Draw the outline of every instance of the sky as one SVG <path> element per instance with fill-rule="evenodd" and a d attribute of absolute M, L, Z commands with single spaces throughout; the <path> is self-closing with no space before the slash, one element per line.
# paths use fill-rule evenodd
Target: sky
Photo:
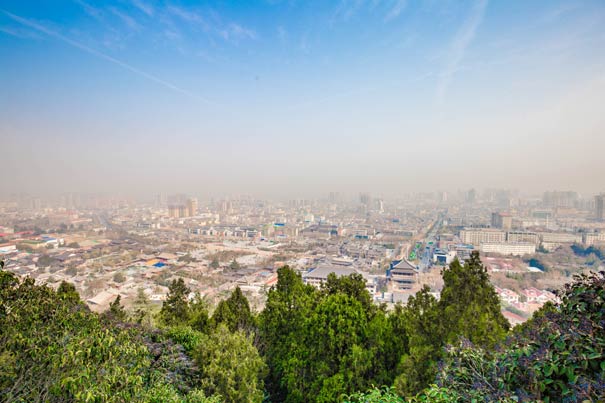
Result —
<path fill-rule="evenodd" d="M 252 194 L 261 197 L 316 197 L 331 192 L 365 192 L 385 196 L 416 192 L 478 188 L 507 188 L 530 192 L 567 188 L 590 194 L 605 190 L 605 1 L 560 1 L 336 0 L 194 1 L 110 0 L 0 0 L 0 193 L 115 192 L 136 195 L 177 192 L 199 195 Z"/>

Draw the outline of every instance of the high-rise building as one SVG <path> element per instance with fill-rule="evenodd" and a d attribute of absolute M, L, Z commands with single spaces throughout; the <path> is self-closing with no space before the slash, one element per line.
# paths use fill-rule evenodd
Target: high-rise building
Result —
<path fill-rule="evenodd" d="M 545 192 L 543 195 L 543 203 L 544 207 L 557 208 L 559 207 L 568 208 L 574 207 L 578 200 L 578 194 L 573 191 L 553 191 L 549 192 Z"/>
<path fill-rule="evenodd" d="M 600 195 L 595 196 L 595 217 L 597 221 L 605 221 L 605 193 L 601 193 Z"/>
<path fill-rule="evenodd" d="M 493 212 L 491 218 L 491 227 L 496 228 L 508 230 L 512 228 L 512 218 L 510 214 L 506 213 L 498 212 Z"/>
<path fill-rule="evenodd" d="M 187 200 L 187 205 L 188 215 L 189 217 L 193 217 L 197 215 L 198 205 L 198 200 L 195 198 L 191 198 Z"/>
<path fill-rule="evenodd" d="M 494 229 L 487 229 L 469 228 L 460 231 L 460 238 L 462 242 L 466 244 L 479 245 L 483 243 L 502 243 L 506 241 L 506 232 Z"/>
<path fill-rule="evenodd" d="M 471 204 L 475 203 L 476 197 L 476 191 L 473 187 L 473 189 L 470 189 L 466 194 L 466 202 L 470 204 Z"/>

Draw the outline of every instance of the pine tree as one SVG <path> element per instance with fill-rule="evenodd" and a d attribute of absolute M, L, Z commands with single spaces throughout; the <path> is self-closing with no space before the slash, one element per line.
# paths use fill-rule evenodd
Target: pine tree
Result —
<path fill-rule="evenodd" d="M 490 282 L 487 271 L 480 261 L 479 253 L 475 250 L 462 267 L 457 258 L 443 273 L 444 285 L 439 303 L 440 316 L 444 332 L 444 342 L 449 343 L 457 343 L 459 338 L 463 337 L 469 340 L 474 344 L 485 347 L 491 347 L 503 339 L 509 329 L 510 325 L 501 312 L 501 304 L 493 286 Z"/>
<path fill-rule="evenodd" d="M 221 324 L 225 324 L 229 330 L 233 332 L 238 331 L 243 331 L 249 334 L 254 330 L 255 321 L 253 316 L 247 299 L 243 294 L 240 288 L 237 286 L 228 299 L 221 301 L 218 305 L 212 317 L 212 322 L 215 327 Z"/>
<path fill-rule="evenodd" d="M 190 316 L 188 296 L 191 291 L 185 284 L 183 278 L 176 279 L 178 280 L 173 280 L 169 287 L 169 292 L 162 306 L 160 313 L 160 320 L 166 325 L 173 325 L 184 324 L 189 321 Z"/>
<path fill-rule="evenodd" d="M 122 296 L 118 295 L 113 302 L 110 303 L 108 311 L 105 312 L 105 315 L 111 320 L 122 322 L 126 320 L 127 315 L 125 310 L 121 303 L 121 297 Z"/>

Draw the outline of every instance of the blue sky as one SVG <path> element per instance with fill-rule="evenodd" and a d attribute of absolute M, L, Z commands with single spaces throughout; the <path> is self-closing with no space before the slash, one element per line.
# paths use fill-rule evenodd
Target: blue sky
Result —
<path fill-rule="evenodd" d="M 327 191 L 371 191 L 377 193 L 498 186 L 530 190 L 568 187 L 588 192 L 601 190 L 604 140 L 605 4 L 601 1 L 416 1 L 395 0 L 216 2 L 129 0 L 101 2 L 77 0 L 1 0 L 0 5 L 0 132 L 5 141 L 4 182 L 8 191 L 96 190 L 144 193 L 154 187 L 194 193 L 322 194 Z"/>

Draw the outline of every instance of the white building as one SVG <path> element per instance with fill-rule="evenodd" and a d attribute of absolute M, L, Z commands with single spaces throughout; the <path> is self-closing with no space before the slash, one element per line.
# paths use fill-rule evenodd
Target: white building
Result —
<path fill-rule="evenodd" d="M 508 243 L 504 242 L 498 243 L 492 243 L 488 242 L 486 243 L 482 243 L 480 247 L 481 252 L 486 253 L 496 253 L 504 255 L 512 255 L 521 256 L 527 254 L 531 254 L 535 253 L 536 249 L 536 245 L 531 243 Z"/>
<path fill-rule="evenodd" d="M 501 230 L 491 229 L 474 229 L 465 229 L 460 231 L 460 238 L 462 242 L 466 244 L 479 245 L 483 243 L 502 243 L 506 241 L 506 232 Z"/>

